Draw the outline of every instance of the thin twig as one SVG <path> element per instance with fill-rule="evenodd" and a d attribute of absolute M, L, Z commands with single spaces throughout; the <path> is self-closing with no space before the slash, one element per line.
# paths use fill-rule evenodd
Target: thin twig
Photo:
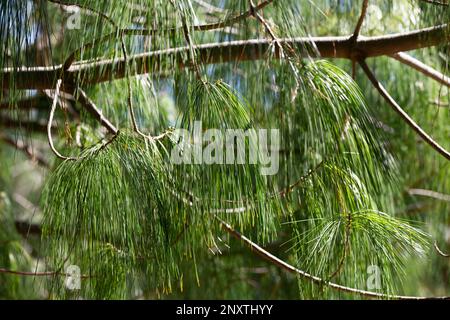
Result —
<path fill-rule="evenodd" d="M 389 94 L 377 79 L 368 66 L 364 60 L 358 61 L 369 79 L 380 94 L 388 103 L 413 130 L 428 144 L 435 150 L 444 157 L 448 160 L 450 160 L 450 152 L 445 149 L 435 141 L 405 112 Z"/>
<path fill-rule="evenodd" d="M 431 78 L 448 87 L 450 87 L 450 77 L 443 74 L 409 55 L 403 52 L 401 52 L 391 55 L 391 57 L 411 67 L 425 75 Z"/>
<path fill-rule="evenodd" d="M 80 9 L 88 11 L 93 13 L 110 22 L 114 23 L 114 20 L 102 12 L 92 8 L 86 5 L 81 4 L 73 2 L 68 1 L 52 0 L 46 0 L 49 2 L 53 3 L 58 4 L 61 6 L 71 6 L 80 8 Z"/>
<path fill-rule="evenodd" d="M 186 15 L 182 8 L 182 4 L 181 6 L 180 2 L 178 8 L 177 6 L 174 1 L 175 0 L 169 0 L 172 5 L 177 12 L 179 12 L 182 22 L 182 29 L 184 37 L 186 42 L 189 47 L 189 59 L 190 57 L 192 67 L 193 67 L 196 74 L 198 80 L 202 79 L 201 75 L 200 68 L 196 61 L 196 53 L 194 47 L 194 43 L 191 36 L 189 29 Z"/>
<path fill-rule="evenodd" d="M 79 100 L 87 110 L 90 113 L 98 120 L 99 120 L 102 125 L 106 127 L 108 131 L 114 135 L 118 135 L 118 130 L 101 112 L 94 103 L 80 87 L 77 87 L 78 92 L 80 93 Z M 48 1 L 65 5 L 76 6 L 82 9 L 88 10 L 93 12 L 111 24 L 117 31 L 119 28 L 115 21 L 107 15 L 99 11 L 93 9 L 84 5 L 80 5 L 75 3 L 71 3 L 52 0 L 48 0 Z M 126 48 L 125 43 L 123 37 L 123 34 L 120 34 L 121 46 L 125 61 L 125 62 L 128 67 L 127 61 L 128 57 Z M 71 55 L 64 63 L 64 70 L 68 70 L 73 62 L 75 55 Z M 132 94 L 131 85 L 128 80 L 128 104 L 130 105 L 130 109 L 132 109 Z M 126 74 L 128 69 L 126 68 Z"/>
<path fill-rule="evenodd" d="M 295 188 L 296 187 L 300 185 L 316 172 L 320 168 L 326 163 L 323 160 L 313 168 L 309 170 L 306 174 L 302 176 L 297 180 L 293 183 L 281 190 L 276 193 L 275 195 L 282 197 L 284 197 L 288 194 L 292 192 Z M 274 195 L 270 196 L 274 198 Z"/>
<path fill-rule="evenodd" d="M 368 0 L 363 0 L 362 8 L 361 9 L 361 13 L 356 25 L 352 38 L 354 42 L 356 42 L 360 33 L 361 28 L 363 24 L 366 15 L 368 4 Z"/>
<path fill-rule="evenodd" d="M 271 27 L 261 14 L 258 13 L 257 7 L 254 3 L 253 0 L 249 0 L 250 11 L 253 16 L 262 24 L 265 30 L 270 36 L 275 46 L 278 50 L 278 55 L 276 51 L 275 53 L 282 59 L 286 59 L 288 63 L 290 68 L 294 75 L 296 83 L 295 91 L 297 91 L 299 86 L 299 81 L 298 72 L 297 68 L 293 65 L 292 59 L 295 53 L 291 46 L 287 43 L 281 42 L 274 32 Z M 288 55 L 284 52 L 287 51 Z M 286 51 L 284 47 L 286 47 Z"/>
<path fill-rule="evenodd" d="M 24 141 L 18 139 L 14 139 L 6 135 L 2 134 L 1 133 L 0 138 L 0 139 L 4 141 L 6 143 L 12 146 L 18 150 L 24 152 L 24 153 L 31 161 L 35 162 L 43 167 L 47 168 L 51 167 L 50 166 L 46 159 L 40 154 L 34 151 L 32 147 L 24 142 Z"/>
<path fill-rule="evenodd" d="M 360 54 L 362 54 L 357 50 L 358 38 L 366 15 L 368 4 L 368 0 L 363 0 L 360 17 L 359 18 L 356 25 L 355 29 L 350 39 L 350 41 L 352 48 L 351 58 L 352 62 L 352 78 L 355 79 L 356 77 L 356 68 L 357 66 L 356 61 L 360 58 Z"/>
<path fill-rule="evenodd" d="M 367 297 L 374 298 L 393 299 L 402 300 L 406 299 L 411 300 L 438 299 L 449 300 L 450 296 L 434 297 L 404 296 L 400 295 L 392 295 L 357 289 L 326 281 L 319 277 L 310 274 L 291 265 L 275 256 L 258 245 L 237 231 L 224 221 L 217 217 L 216 218 L 220 223 L 225 231 L 235 238 L 241 241 L 254 252 L 261 257 L 273 264 L 291 273 L 296 274 L 319 285 L 325 285 L 333 289 L 344 292 L 351 293 Z"/>
<path fill-rule="evenodd" d="M 450 254 L 447 254 L 445 253 L 438 247 L 437 242 L 436 240 L 434 243 L 434 246 L 439 255 L 443 256 L 444 257 L 450 257 Z"/>
<path fill-rule="evenodd" d="M 428 197 L 433 198 L 439 200 L 450 202 L 450 195 L 445 194 L 431 190 L 421 189 L 411 188 L 413 189 L 409 189 L 408 192 L 411 195 L 416 195 Z"/>
<path fill-rule="evenodd" d="M 345 227 L 345 234 L 344 247 L 342 255 L 337 267 L 333 273 L 331 273 L 327 279 L 327 282 L 331 280 L 339 274 L 342 270 L 349 251 L 350 249 L 350 243 L 351 223 L 351 213 L 348 213 L 346 226 Z"/>
<path fill-rule="evenodd" d="M 53 141 L 52 134 L 51 132 L 53 119 L 54 115 L 58 102 L 58 98 L 62 82 L 61 78 L 57 80 L 56 88 L 54 94 L 53 101 L 51 109 L 47 126 L 47 134 L 50 147 L 54 154 L 59 158 L 65 160 L 77 160 L 77 158 L 64 156 L 58 152 L 54 146 Z"/>
<path fill-rule="evenodd" d="M 54 80 L 62 76 L 67 84 L 71 84 L 76 88 L 75 82 L 79 79 L 85 84 L 92 84 L 124 78 L 124 58 L 110 59 L 80 61 L 65 70 L 64 65 L 11 68 L 0 69 L 0 82 L 3 88 L 7 89 L 14 85 L 16 89 L 52 89 L 56 85 Z M 445 24 L 437 26 L 401 33 L 370 37 L 365 37 L 357 41 L 358 52 L 364 57 L 376 57 L 428 47 L 446 43 L 450 40 L 449 24 Z M 243 40 L 215 43 L 207 43 L 196 46 L 199 64 L 212 64 L 239 61 L 253 61 L 267 58 L 266 53 L 274 41 L 267 39 L 249 39 Z M 305 37 L 280 39 L 281 43 L 286 43 L 293 47 L 299 56 L 311 56 L 311 52 L 304 50 L 307 45 L 314 44 L 319 56 L 323 58 L 335 58 L 352 59 L 353 46 L 350 41 L 351 36 L 338 36 L 336 37 Z M 129 57 L 129 63 L 136 66 L 133 70 L 133 75 L 146 74 L 156 66 L 161 66 L 166 59 L 173 61 L 172 68 L 183 68 L 187 66 L 183 64 L 185 54 L 190 47 L 179 47 L 141 53 Z"/>
<path fill-rule="evenodd" d="M 47 123 L 45 122 L 38 121 L 18 120 L 12 119 L 8 117 L 0 117 L 0 127 L 9 128 L 16 128 L 27 131 L 35 133 L 47 133 Z"/>

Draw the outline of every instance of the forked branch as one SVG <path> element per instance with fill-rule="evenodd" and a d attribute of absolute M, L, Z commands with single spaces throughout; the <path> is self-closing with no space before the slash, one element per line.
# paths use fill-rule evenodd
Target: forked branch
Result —
<path fill-rule="evenodd" d="M 356 25 L 354 32 L 352 36 L 353 41 L 356 42 L 360 33 L 366 14 L 368 5 L 368 0 L 363 0 L 363 2 L 360 16 Z"/>
<path fill-rule="evenodd" d="M 126 63 L 124 58 L 85 62 L 73 65 L 65 71 L 64 65 L 47 67 L 11 68 L 0 70 L 0 82 L 5 89 L 12 87 L 19 89 L 52 89 L 55 85 L 55 79 L 63 76 L 66 86 L 72 85 L 75 90 L 77 79 L 87 85 L 125 77 Z M 365 57 L 373 57 L 393 54 L 447 43 L 450 39 L 450 28 L 448 24 L 403 33 L 372 37 L 359 37 L 356 44 L 360 54 Z M 195 46 L 199 64 L 213 64 L 238 61 L 253 61 L 267 58 L 266 54 L 273 42 L 271 39 L 249 39 L 249 40 L 202 44 Z M 313 45 L 317 48 L 319 56 L 323 58 L 337 58 L 352 59 L 354 52 L 354 47 L 350 36 L 340 36 L 336 37 L 311 37 L 279 39 L 281 45 L 288 45 L 298 52 L 298 56 L 305 56 L 311 52 L 304 52 L 308 46 Z M 164 65 L 170 59 L 174 64 L 167 67 L 172 69 L 186 67 L 184 58 L 189 46 L 148 52 L 130 56 L 127 62 L 135 66 L 132 70 L 133 75 L 149 73 L 149 70 L 155 70 Z M 273 58 L 280 58 L 276 54 Z"/>
<path fill-rule="evenodd" d="M 0 134 L 0 140 L 22 152 L 32 161 L 35 162 L 43 167 L 48 168 L 49 168 L 49 164 L 45 158 L 40 154 L 33 150 L 33 148 L 22 140 L 13 138 L 3 134 Z"/>

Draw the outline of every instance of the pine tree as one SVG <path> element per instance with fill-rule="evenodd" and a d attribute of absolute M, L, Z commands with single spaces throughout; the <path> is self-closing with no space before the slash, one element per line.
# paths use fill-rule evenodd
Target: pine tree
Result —
<path fill-rule="evenodd" d="M 261 0 L 211 1 L 189 0 L 65 1 L 47 0 L 1 0 L 0 5 L 0 159 L 0 298 L 93 298 L 102 299 L 173 298 L 343 298 L 445 298 L 450 295 L 449 234 L 450 171 L 449 76 L 450 4 L 444 0 L 357 1 Z"/>

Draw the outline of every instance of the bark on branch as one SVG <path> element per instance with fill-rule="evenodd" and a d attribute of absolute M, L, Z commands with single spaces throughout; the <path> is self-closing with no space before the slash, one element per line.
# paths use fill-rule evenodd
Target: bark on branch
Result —
<path fill-rule="evenodd" d="M 359 63 L 370 81 L 380 94 L 392 108 L 403 119 L 417 134 L 421 139 L 429 145 L 436 151 L 449 161 L 450 159 L 450 152 L 444 148 L 438 143 L 419 126 L 398 104 L 390 95 L 378 80 L 372 72 L 364 60 L 361 60 Z"/>
<path fill-rule="evenodd" d="M 403 33 L 372 37 L 359 36 L 355 45 L 352 36 L 324 37 L 310 37 L 279 39 L 280 43 L 288 45 L 297 50 L 300 56 L 310 54 L 310 50 L 304 49 L 312 46 L 316 48 L 318 57 L 352 59 L 355 55 L 356 50 L 359 57 L 373 57 L 387 55 L 444 44 L 450 41 L 450 28 L 448 24 Z M 17 89 L 54 89 L 57 79 L 61 77 L 64 81 L 63 91 L 72 92 L 80 80 L 85 84 L 93 84 L 123 78 L 125 74 L 125 58 L 114 59 L 110 59 L 92 62 L 85 62 L 72 65 L 68 70 L 64 70 L 63 65 L 48 67 L 35 67 L 15 69 L 9 68 L 0 71 L 0 81 L 4 90 L 13 87 Z M 272 42 L 270 39 L 253 39 L 249 40 L 204 44 L 196 46 L 198 63 L 207 64 L 264 59 Z M 190 47 L 186 46 L 164 50 L 148 52 L 128 57 L 129 70 L 134 74 L 142 74 L 149 73 L 155 70 L 186 67 L 184 58 Z M 166 66 L 168 58 L 173 61 L 173 65 Z"/>
<path fill-rule="evenodd" d="M 392 55 L 392 57 L 402 63 L 411 67 L 425 75 L 431 78 L 448 87 L 450 87 L 450 78 L 429 66 L 409 55 L 402 52 Z"/>

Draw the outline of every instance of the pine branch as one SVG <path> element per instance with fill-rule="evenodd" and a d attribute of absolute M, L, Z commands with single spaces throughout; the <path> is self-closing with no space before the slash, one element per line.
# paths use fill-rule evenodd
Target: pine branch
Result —
<path fill-rule="evenodd" d="M 437 242 L 436 240 L 434 243 L 434 246 L 439 255 L 443 256 L 444 257 L 450 257 L 450 254 L 447 254 L 445 253 L 438 247 Z"/>
<path fill-rule="evenodd" d="M 82 79 L 84 84 L 93 84 L 126 77 L 124 58 L 88 62 L 71 66 L 68 70 L 64 70 L 63 65 L 49 67 L 11 68 L 4 69 L 0 72 L 2 87 L 6 89 L 13 87 L 17 89 L 53 89 L 57 77 L 62 76 L 65 80 L 65 91 L 70 92 L 74 90 L 78 79 Z M 438 26 L 417 30 L 410 32 L 373 37 L 359 37 L 356 43 L 359 56 L 364 57 L 372 57 L 388 55 L 442 44 L 450 41 L 449 25 L 445 24 Z M 198 54 L 199 64 L 214 64 L 228 62 L 264 59 L 272 41 L 267 39 L 252 39 L 249 40 L 202 44 L 194 47 Z M 337 37 L 309 37 L 280 39 L 280 44 L 286 44 L 299 51 L 299 55 L 306 56 L 305 47 L 314 44 L 322 58 L 337 58 L 352 59 L 355 49 L 350 36 L 339 36 Z M 181 47 L 143 53 L 129 57 L 129 63 L 137 66 L 132 70 L 135 74 L 144 74 L 160 65 L 168 58 L 172 58 L 175 64 L 171 67 L 185 68 L 184 57 L 189 47 Z M 280 58 L 276 54 L 273 58 Z"/>
<path fill-rule="evenodd" d="M 404 64 L 409 66 L 429 77 L 450 88 L 450 78 L 436 70 L 432 68 L 411 56 L 403 52 L 400 52 L 390 56 Z"/>
<path fill-rule="evenodd" d="M 404 300 L 419 300 L 432 299 L 449 300 L 450 296 L 434 297 L 405 296 L 397 295 L 392 295 L 357 289 L 344 286 L 324 280 L 316 276 L 310 274 L 291 265 L 275 256 L 258 245 L 234 229 L 227 223 L 217 217 L 216 218 L 223 228 L 223 229 L 236 239 L 241 241 L 254 252 L 261 257 L 274 265 L 284 270 L 309 280 L 318 285 L 325 285 L 333 289 L 340 291 L 359 295 L 371 298 Z"/>
<path fill-rule="evenodd" d="M 430 4 L 441 6 L 445 6 L 447 7 L 449 5 L 447 1 L 446 3 L 446 0 L 443 0 L 444 2 L 439 1 L 435 0 L 420 0 L 420 1 Z"/>
<path fill-rule="evenodd" d="M 433 198 L 439 200 L 450 202 L 450 195 L 445 194 L 438 192 L 430 190 L 420 189 L 409 189 L 408 192 L 411 195 L 416 195 Z"/>
<path fill-rule="evenodd" d="M 114 135 L 118 134 L 118 129 L 105 117 L 101 111 L 95 104 L 80 87 L 77 90 L 78 94 L 77 101 L 81 103 L 81 104 L 96 120 L 100 122 L 100 124 L 104 126 L 108 131 Z"/>
<path fill-rule="evenodd" d="M 23 110 L 28 110 L 36 108 L 38 108 L 46 103 L 47 103 L 48 99 L 47 99 L 43 96 L 37 96 L 35 97 L 22 99 L 14 102 L 13 104 L 8 102 L 1 103 L 0 106 L 0 110 L 9 110 L 13 108 L 15 108 Z"/>
<path fill-rule="evenodd" d="M 363 24 L 365 18 L 368 5 L 368 0 L 363 0 L 363 2 L 360 16 L 356 25 L 354 32 L 352 36 L 353 42 L 354 40 L 355 44 L 359 36 L 361 28 Z"/>
<path fill-rule="evenodd" d="M 23 276 L 44 277 L 55 276 L 66 276 L 71 275 L 64 272 L 52 271 L 37 272 L 19 271 L 2 268 L 0 268 L 0 273 L 10 274 L 14 275 Z M 90 278 L 89 276 L 85 275 L 80 275 L 80 278 L 83 279 Z"/>
<path fill-rule="evenodd" d="M 1 134 L 0 135 L 0 140 L 12 146 L 18 150 L 22 151 L 30 160 L 37 163 L 42 166 L 46 168 L 49 168 L 50 166 L 46 159 L 41 155 L 33 150 L 33 148 L 29 145 L 28 145 L 21 140 L 11 138 L 11 137 Z"/>
<path fill-rule="evenodd" d="M 12 118 L 2 116 L 1 118 L 0 116 L 0 127 L 11 129 L 19 129 L 35 133 L 46 133 L 47 131 L 47 124 L 45 123 L 40 122 L 36 121 L 18 120 L 10 119 Z M 53 125 L 52 128 L 56 128 Z"/>
<path fill-rule="evenodd" d="M 97 15 L 106 20 L 114 24 L 114 20 L 113 20 L 105 14 L 102 12 L 94 9 L 86 5 L 81 4 L 74 2 L 67 1 L 53 0 L 46 0 L 49 2 L 60 5 L 61 6 L 73 6 L 81 9 L 82 10 L 88 11 L 93 13 L 93 14 Z"/>
<path fill-rule="evenodd" d="M 302 176 L 293 183 L 286 187 L 282 190 L 268 197 L 272 198 L 276 196 L 284 197 L 288 194 L 292 192 L 295 188 L 299 186 L 315 173 L 326 163 L 323 159 L 321 162 L 312 169 L 309 170 L 306 174 Z"/>
<path fill-rule="evenodd" d="M 357 50 L 355 50 L 357 46 L 357 42 L 360 32 L 362 26 L 365 18 L 368 5 L 368 0 L 363 0 L 360 17 L 359 18 L 356 25 L 355 29 L 351 38 L 351 41 L 353 46 L 352 67 L 352 78 L 355 79 L 356 77 L 356 62 L 360 57 L 360 52 Z"/>
<path fill-rule="evenodd" d="M 364 60 L 360 60 L 359 63 L 363 69 L 369 79 L 380 94 L 388 103 L 413 130 L 428 144 L 435 150 L 444 157 L 448 160 L 450 160 L 450 152 L 445 149 L 435 141 L 405 112 L 389 94 L 386 90 L 377 79 L 368 66 Z"/>
<path fill-rule="evenodd" d="M 62 83 L 62 79 L 58 79 L 57 82 L 55 90 L 51 109 L 48 122 L 47 125 L 47 135 L 49 144 L 51 149 L 55 155 L 59 158 L 63 160 L 75 160 L 78 158 L 64 156 L 59 153 L 54 146 L 53 141 L 51 130 L 52 130 L 52 125 L 54 113 L 56 109 L 58 103 L 59 97 L 60 88 Z"/>
<path fill-rule="evenodd" d="M 68 57 L 64 63 L 64 70 L 67 70 L 75 60 L 77 54 L 83 50 L 92 47 L 100 42 L 112 39 L 119 33 L 120 36 L 127 35 L 154 36 L 158 35 L 160 33 L 164 32 L 164 34 L 173 35 L 183 31 L 184 27 L 179 28 L 163 29 L 164 30 L 156 29 L 139 29 L 133 28 L 131 29 L 127 28 L 118 30 L 110 33 L 82 46 L 76 50 Z M 189 26 L 194 31 L 210 31 L 225 28 L 237 23 L 253 15 L 251 9 L 244 13 L 220 22 L 207 24 Z M 266 0 L 254 7 L 254 12 L 257 12 L 273 2 L 273 0 Z M 113 21 L 109 18 L 110 21 Z"/>

